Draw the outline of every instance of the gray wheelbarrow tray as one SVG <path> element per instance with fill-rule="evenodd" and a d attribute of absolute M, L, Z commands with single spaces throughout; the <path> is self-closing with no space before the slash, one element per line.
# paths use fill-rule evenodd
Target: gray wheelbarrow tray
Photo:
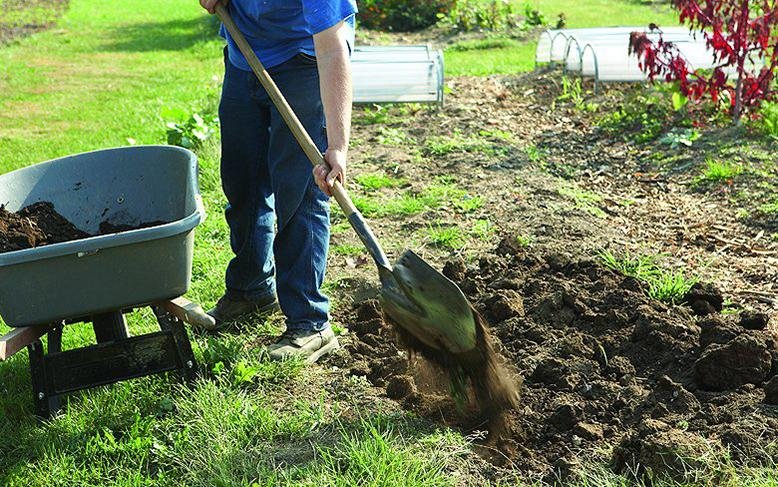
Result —
<path fill-rule="evenodd" d="M 9 326 L 20 327 L 84 318 L 95 314 L 143 305 L 180 296 L 186 292 L 190 283 L 195 228 L 205 217 L 197 182 L 197 158 L 191 151 L 171 146 L 134 146 L 96 151 L 56 159 L 0 175 L 0 202 L 11 212 L 40 201 L 52 202 L 57 212 L 87 233 L 96 234 L 102 221 L 133 226 L 156 221 L 170 222 L 156 226 L 0 254 L 0 316 Z"/>

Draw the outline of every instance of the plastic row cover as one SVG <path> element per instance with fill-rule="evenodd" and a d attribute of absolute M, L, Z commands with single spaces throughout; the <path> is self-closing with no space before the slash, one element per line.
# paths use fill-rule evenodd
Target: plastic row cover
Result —
<path fill-rule="evenodd" d="M 363 46 L 355 48 L 351 59 L 354 90 L 354 103 L 388 103 L 407 102 L 442 103 L 444 80 L 442 51 L 433 50 L 426 46 Z"/>
<path fill-rule="evenodd" d="M 581 46 L 587 44 L 582 39 L 594 37 L 607 37 L 628 39 L 631 32 L 648 32 L 648 28 L 644 26 L 628 26 L 624 27 L 613 27 L 557 30 L 547 30 L 540 34 L 536 51 L 536 64 L 564 61 L 569 39 L 575 38 Z M 663 28 L 664 35 L 674 35 L 688 33 L 688 28 L 683 27 Z"/>

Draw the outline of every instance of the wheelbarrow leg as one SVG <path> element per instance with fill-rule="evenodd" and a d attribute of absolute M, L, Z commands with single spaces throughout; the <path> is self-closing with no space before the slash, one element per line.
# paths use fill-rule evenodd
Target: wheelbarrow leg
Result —
<path fill-rule="evenodd" d="M 124 316 L 120 310 L 111 312 L 95 315 L 92 320 L 94 330 L 97 343 L 112 342 L 128 338 L 129 334 Z"/>
<path fill-rule="evenodd" d="M 46 372 L 45 361 L 45 356 L 42 343 L 39 338 L 28 346 L 32 388 L 36 415 L 42 418 L 47 419 L 58 412 L 61 408 L 61 399 L 59 395 L 52 392 Z M 61 324 L 51 329 L 48 333 L 48 354 L 61 352 L 62 325 Z"/>
<path fill-rule="evenodd" d="M 187 382 L 192 382 L 196 377 L 198 367 L 194 357 L 190 342 L 182 320 L 172 313 L 165 309 L 164 305 L 152 305 L 151 307 L 158 321 L 161 331 L 170 333 L 174 341 L 179 364 L 181 365 L 178 371 Z"/>

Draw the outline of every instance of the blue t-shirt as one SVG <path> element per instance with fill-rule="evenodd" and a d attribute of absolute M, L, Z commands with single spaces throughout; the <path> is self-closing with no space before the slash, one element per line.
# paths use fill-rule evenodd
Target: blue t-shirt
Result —
<path fill-rule="evenodd" d="M 313 35 L 329 28 L 344 20 L 350 28 L 349 46 L 353 46 L 354 38 L 354 16 L 357 10 L 354 0 L 230 0 L 228 6 L 231 16 L 265 67 L 269 68 L 285 62 L 301 52 L 313 56 L 314 52 Z M 230 62 L 235 66 L 248 72 L 251 68 L 223 25 L 220 34 L 227 39 Z"/>

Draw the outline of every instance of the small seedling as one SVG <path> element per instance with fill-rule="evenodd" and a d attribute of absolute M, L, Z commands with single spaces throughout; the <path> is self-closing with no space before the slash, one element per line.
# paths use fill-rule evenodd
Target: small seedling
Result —
<path fill-rule="evenodd" d="M 454 132 L 451 136 L 434 136 L 427 139 L 424 150 L 427 155 L 441 156 L 456 152 L 481 153 L 489 155 L 494 155 L 506 149 L 503 147 L 499 147 L 488 141 L 476 136 L 465 136 L 458 132 Z"/>
<path fill-rule="evenodd" d="M 694 284 L 699 280 L 695 277 L 687 278 L 682 271 L 672 272 L 659 267 L 656 256 L 627 256 L 623 258 L 618 258 L 611 252 L 606 250 L 599 253 L 600 258 L 605 266 L 626 276 L 632 277 L 648 285 L 647 294 L 654 299 L 671 304 L 677 304 L 681 302 Z"/>
<path fill-rule="evenodd" d="M 331 233 L 334 235 L 341 234 L 350 230 L 351 226 L 348 221 L 344 220 L 332 225 L 331 229 Z M 353 196 L 352 199 L 353 201 Z"/>
<path fill-rule="evenodd" d="M 417 214 L 437 206 L 437 204 L 424 196 L 419 196 L 406 192 L 399 197 L 388 200 L 384 204 L 379 210 L 380 214 L 396 216 L 408 216 Z"/>
<path fill-rule="evenodd" d="M 380 206 L 378 202 L 373 199 L 369 197 L 365 196 L 353 195 L 352 200 L 357 209 L 365 216 L 371 216 L 376 214 L 380 211 Z"/>
<path fill-rule="evenodd" d="M 249 365 L 244 361 L 241 360 L 236 363 L 232 370 L 231 377 L 233 385 L 238 386 L 249 384 L 252 382 L 259 371 L 259 367 L 256 365 Z"/>
<path fill-rule="evenodd" d="M 598 109 L 598 105 L 595 103 L 585 101 L 581 80 L 577 77 L 574 81 L 570 81 L 566 76 L 562 78 L 562 94 L 557 97 L 556 101 L 571 101 L 577 110 L 582 111 L 593 112 Z"/>
<path fill-rule="evenodd" d="M 662 271 L 653 281 L 649 282 L 649 288 L 648 292 L 649 296 L 660 301 L 673 304 L 678 304 L 683 301 L 686 295 L 694 284 L 698 281 L 696 278 L 686 278 L 682 272 L 666 272 Z"/>
<path fill-rule="evenodd" d="M 384 124 L 388 123 L 389 113 L 388 114 L 389 106 L 374 105 L 373 108 L 365 108 L 363 111 L 361 116 L 355 118 L 355 123 L 359 125 L 365 125 Z"/>
<path fill-rule="evenodd" d="M 530 246 L 533 242 L 534 241 L 534 237 L 530 235 L 517 235 L 515 238 L 518 245 L 525 248 Z"/>
<path fill-rule="evenodd" d="M 367 174 L 361 174 L 356 176 L 355 180 L 360 186 L 366 190 L 378 190 L 378 189 L 395 187 L 401 185 L 403 181 L 389 177 L 383 174 L 377 173 L 371 173 Z"/>
<path fill-rule="evenodd" d="M 673 130 L 661 138 L 660 142 L 666 145 L 669 145 L 671 149 L 675 150 L 682 146 L 691 147 L 695 141 L 701 137 L 701 134 L 698 130 L 691 128 L 680 130 Z"/>
<path fill-rule="evenodd" d="M 771 215 L 774 214 L 778 214 L 778 199 L 768 203 L 764 204 L 759 207 L 760 212 Z"/>
<path fill-rule="evenodd" d="M 463 248 L 467 242 L 467 238 L 459 228 L 455 226 L 445 226 L 439 223 L 437 223 L 428 227 L 426 235 L 431 244 L 442 248 L 446 248 L 452 250 L 458 250 Z"/>
<path fill-rule="evenodd" d="M 380 144 L 391 146 L 399 146 L 416 143 L 415 141 L 403 131 L 399 128 L 387 127 L 381 127 L 377 139 Z"/>
<path fill-rule="evenodd" d="M 482 137 L 486 138 L 506 141 L 511 142 L 514 140 L 512 133 L 506 131 L 500 130 L 481 130 L 478 134 Z"/>
<path fill-rule="evenodd" d="M 743 172 L 743 167 L 740 165 L 727 162 L 719 162 L 709 158 L 706 161 L 706 167 L 702 174 L 694 179 L 694 185 L 699 185 L 703 183 L 714 183 L 718 184 L 732 181 L 737 176 Z"/>
<path fill-rule="evenodd" d="M 535 163 L 544 162 L 546 154 L 540 149 L 536 145 L 532 145 L 525 148 L 525 151 L 530 161 Z"/>
<path fill-rule="evenodd" d="M 477 238 L 484 241 L 489 241 L 494 234 L 495 231 L 493 225 L 489 220 L 485 219 L 479 219 L 474 222 L 470 233 Z"/>
<path fill-rule="evenodd" d="M 346 330 L 346 328 L 336 323 L 331 323 L 331 327 L 333 332 L 336 336 L 342 335 Z"/>
<path fill-rule="evenodd" d="M 479 196 L 464 195 L 461 199 L 455 200 L 453 202 L 456 207 L 465 213 L 470 213 L 475 211 L 483 207 L 483 198 Z"/>

